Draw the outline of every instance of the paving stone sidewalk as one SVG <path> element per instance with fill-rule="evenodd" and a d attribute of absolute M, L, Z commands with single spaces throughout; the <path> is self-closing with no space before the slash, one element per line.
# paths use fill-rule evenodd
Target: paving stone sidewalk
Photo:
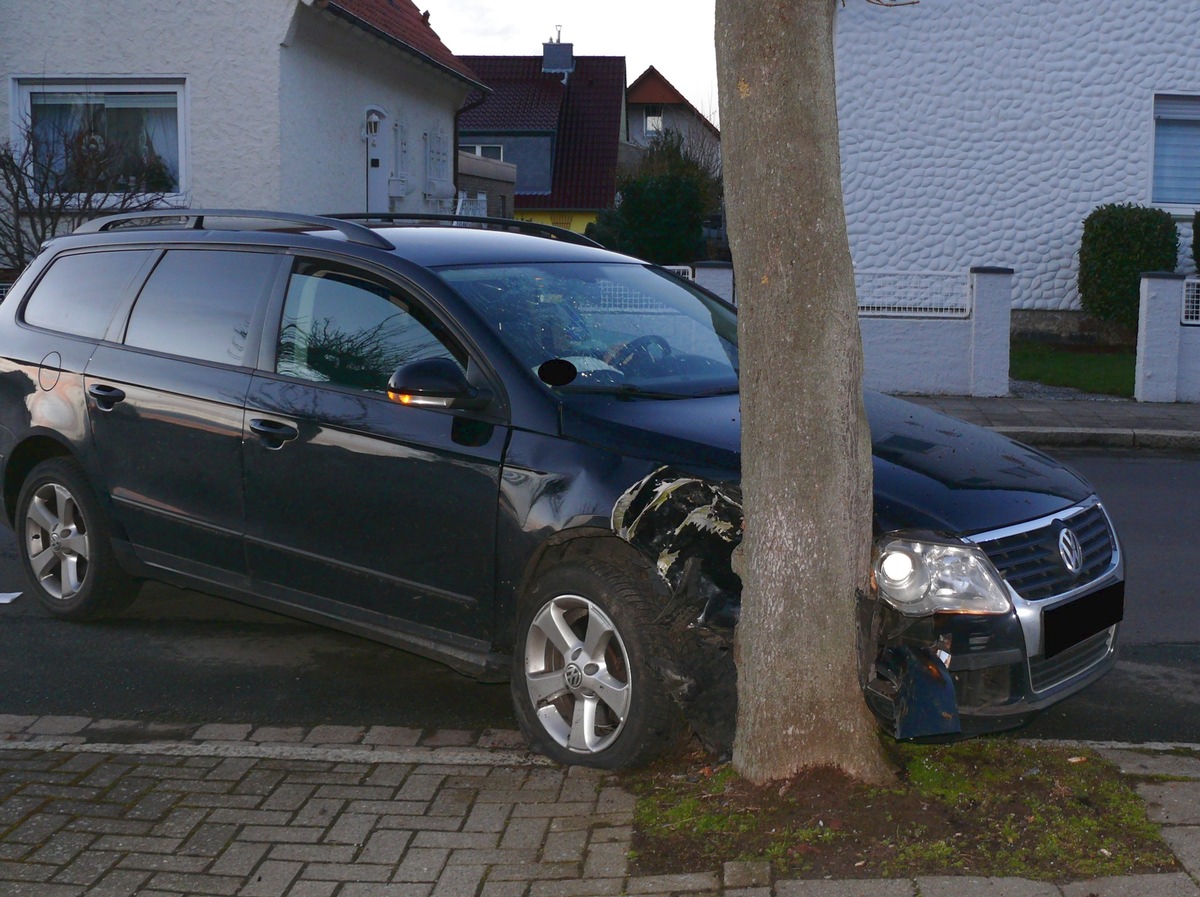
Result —
<path fill-rule="evenodd" d="M 1041 446 L 1140 448 L 1168 450 L 1200 450 L 1200 403 L 1142 403 L 1127 399 L 1094 396 L 1069 390 L 1058 390 L 1058 398 L 1014 396 L 992 398 L 937 396 L 906 396 L 902 398 L 964 420 L 994 429 L 1020 441 Z"/>
<path fill-rule="evenodd" d="M 554 766 L 521 750 L 516 732 L 407 731 L 388 727 L 290 729 L 244 726 L 158 727 L 76 717 L 0 717 L 0 896 L 13 897 L 173 897 L 180 895 L 241 895 L 245 897 L 578 897 L 627 894 L 648 897 L 1106 897 L 1200 897 L 1193 875 L 1200 875 L 1200 757 L 1169 752 L 1105 748 L 1101 751 L 1128 772 L 1161 778 L 1139 787 L 1187 873 L 1115 878 L 1060 886 L 1020 879 L 937 877 L 891 880 L 774 880 L 766 863 L 727 863 L 723 868 L 663 876 L 631 875 L 628 861 L 635 800 L 603 772 Z"/>

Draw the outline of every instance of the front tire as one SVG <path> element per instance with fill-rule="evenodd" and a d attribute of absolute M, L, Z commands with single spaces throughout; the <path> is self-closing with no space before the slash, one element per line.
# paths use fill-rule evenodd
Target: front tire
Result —
<path fill-rule="evenodd" d="M 112 551 L 109 528 L 97 498 L 80 466 L 71 458 L 54 458 L 38 464 L 23 484 L 16 506 L 16 535 L 23 568 L 35 597 L 53 615 L 66 620 L 86 620 L 121 610 L 136 597 L 136 583 L 120 569 Z"/>
<path fill-rule="evenodd" d="M 654 670 L 653 660 L 666 654 L 665 626 L 655 621 L 653 591 L 638 570 L 630 571 L 591 556 L 556 565 L 537 578 L 521 606 L 511 686 L 518 723 L 534 749 L 561 763 L 613 769 L 644 764 L 663 750 L 679 732 L 679 710 Z"/>

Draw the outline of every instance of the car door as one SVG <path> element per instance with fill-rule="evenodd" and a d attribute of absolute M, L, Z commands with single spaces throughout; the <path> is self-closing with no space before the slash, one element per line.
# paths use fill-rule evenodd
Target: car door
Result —
<path fill-rule="evenodd" d="M 276 252 L 177 247 L 164 252 L 138 294 L 127 319 L 122 318 L 92 356 L 85 373 L 88 414 L 98 458 L 113 501 L 114 513 L 143 561 L 237 586 L 245 583 L 242 441 L 243 404 L 251 379 L 246 352 L 256 355 L 258 323 L 283 257 Z"/>
<path fill-rule="evenodd" d="M 480 639 L 490 627 L 500 466 L 507 426 L 483 413 L 401 405 L 387 397 L 387 381 L 400 364 L 434 358 L 450 359 L 474 377 L 477 370 L 464 349 L 412 293 L 398 283 L 358 267 L 324 258 L 296 258 L 279 314 L 269 313 L 274 352 L 252 381 L 246 407 L 245 454 L 248 559 L 256 586 L 283 600 L 327 614 L 393 630 L 402 618 L 410 635 L 426 627 Z"/>

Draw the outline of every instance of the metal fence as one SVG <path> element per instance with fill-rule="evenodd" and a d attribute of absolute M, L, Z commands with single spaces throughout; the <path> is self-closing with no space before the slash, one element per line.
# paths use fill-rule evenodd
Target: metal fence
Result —
<path fill-rule="evenodd" d="M 889 316 L 955 318 L 968 318 L 972 307 L 969 276 L 962 274 L 894 272 L 881 271 L 855 271 L 859 315 L 868 316 Z"/>
<path fill-rule="evenodd" d="M 1190 277 L 1185 281 L 1181 314 L 1181 323 L 1185 325 L 1200 326 L 1200 277 Z"/>

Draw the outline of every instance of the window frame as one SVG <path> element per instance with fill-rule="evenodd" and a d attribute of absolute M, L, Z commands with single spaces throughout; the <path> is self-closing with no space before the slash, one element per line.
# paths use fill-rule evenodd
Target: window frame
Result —
<path fill-rule="evenodd" d="M 10 139 L 15 145 L 23 142 L 26 129 L 32 121 L 33 97 L 38 94 L 77 93 L 100 96 L 124 93 L 159 93 L 175 95 L 177 139 L 178 190 L 162 194 L 165 205 L 186 205 L 190 189 L 190 158 L 187 78 L 181 75 L 30 75 L 16 74 L 10 77 L 11 89 L 9 122 Z M 112 197 L 113 205 L 120 201 L 117 197 L 136 197 L 140 194 L 97 193 L 97 197 Z"/>
<path fill-rule="evenodd" d="M 1160 122 L 1194 122 L 1200 132 L 1200 92 L 1155 91 L 1151 99 L 1151 122 L 1150 165 L 1148 195 L 1151 204 L 1177 215 L 1190 215 L 1200 208 L 1200 133 L 1197 134 L 1195 172 L 1196 182 L 1194 199 L 1162 199 L 1156 192 L 1157 175 L 1159 164 Z M 1192 114 L 1184 115 L 1160 113 L 1160 103 L 1165 105 L 1173 101 L 1181 101 L 1194 107 Z"/>

